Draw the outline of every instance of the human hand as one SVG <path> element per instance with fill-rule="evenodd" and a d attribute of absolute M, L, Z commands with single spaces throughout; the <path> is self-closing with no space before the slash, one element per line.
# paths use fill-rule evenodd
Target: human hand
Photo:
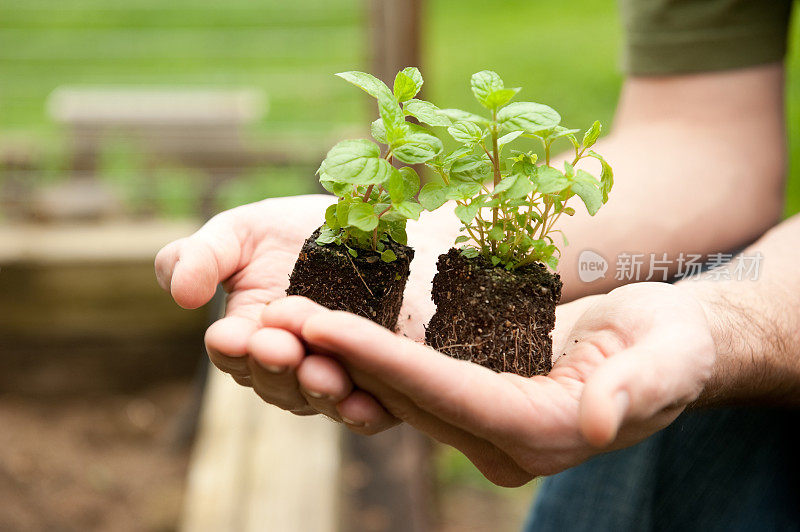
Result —
<path fill-rule="evenodd" d="M 702 306 L 681 287 L 656 283 L 640 283 L 619 288 L 607 294 L 561 306 L 554 338 L 559 356 L 550 375 L 525 378 L 512 374 L 498 374 L 475 364 L 456 360 L 394 334 L 370 322 L 347 313 L 332 312 L 317 306 L 292 324 L 313 352 L 324 353 L 338 360 L 360 388 L 376 397 L 389 413 L 439 440 L 460 449 L 490 481 L 503 486 L 519 486 L 537 475 L 552 474 L 578 464 L 596 454 L 634 444 L 671 423 L 699 394 L 709 377 L 715 357 L 714 345 Z"/>
<path fill-rule="evenodd" d="M 370 396 L 354 389 L 348 376 L 334 360 L 318 357 L 305 365 L 303 347 L 289 331 L 292 325 L 280 316 L 303 315 L 304 305 L 293 298 L 264 308 L 266 303 L 284 298 L 289 276 L 303 242 L 324 219 L 324 210 L 334 199 L 328 196 L 316 195 L 270 199 L 236 208 L 217 215 L 193 235 L 165 246 L 156 257 L 155 265 L 158 282 L 183 308 L 196 308 L 211 300 L 220 281 L 228 294 L 225 316 L 208 328 L 205 340 L 210 359 L 220 369 L 232 375 L 239 384 L 252 387 L 266 401 L 298 414 L 324 413 L 336 419 L 341 418 L 337 404 L 354 418 L 348 419 L 354 427 L 370 422 L 365 432 L 376 431 L 396 422 Z M 408 231 L 418 250 L 399 323 L 400 331 L 418 339 L 424 333 L 422 324 L 432 313 L 429 290 L 437 249 L 418 227 Z M 297 380 L 298 372 L 306 377 L 308 388 L 300 389 Z"/>

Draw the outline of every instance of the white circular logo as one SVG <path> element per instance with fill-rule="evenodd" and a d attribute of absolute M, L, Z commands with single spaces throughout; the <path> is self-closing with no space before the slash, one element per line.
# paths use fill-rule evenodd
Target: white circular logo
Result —
<path fill-rule="evenodd" d="M 608 262 L 603 256 L 596 252 L 591 250 L 583 250 L 578 257 L 578 273 L 579 279 L 583 282 L 589 283 L 605 277 L 608 267 Z"/>

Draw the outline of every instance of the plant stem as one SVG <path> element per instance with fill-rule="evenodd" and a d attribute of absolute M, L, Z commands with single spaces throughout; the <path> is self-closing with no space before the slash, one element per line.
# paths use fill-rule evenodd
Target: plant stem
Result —
<path fill-rule="evenodd" d="M 378 226 L 376 225 L 377 226 L 373 229 L 372 236 L 372 247 L 373 251 L 377 251 L 377 232 Z M 389 205 L 380 213 L 377 216 L 379 220 L 385 214 L 391 209 L 391 205 Z"/>
<path fill-rule="evenodd" d="M 545 209 L 542 215 L 541 222 L 541 232 L 539 238 L 540 239 L 544 238 L 545 232 L 547 225 L 549 211 L 552 204 L 545 197 Z"/>
<path fill-rule="evenodd" d="M 545 155 L 545 163 L 548 167 L 549 166 L 550 160 L 550 145 L 551 144 L 546 141 L 544 141 Z"/>
<path fill-rule="evenodd" d="M 501 180 L 501 176 L 500 172 L 499 163 L 498 133 L 497 120 L 497 114 L 495 109 L 492 114 L 492 147 L 493 159 L 492 164 L 494 173 L 493 182 L 494 187 L 498 186 Z M 492 208 L 492 214 L 493 226 L 497 223 L 499 207 L 496 206 Z M 491 246 L 492 254 L 496 253 L 497 246 L 496 241 L 492 241 Z"/>
<path fill-rule="evenodd" d="M 368 202 L 375 184 L 370 184 L 367 189 L 362 200 L 366 203 Z"/>

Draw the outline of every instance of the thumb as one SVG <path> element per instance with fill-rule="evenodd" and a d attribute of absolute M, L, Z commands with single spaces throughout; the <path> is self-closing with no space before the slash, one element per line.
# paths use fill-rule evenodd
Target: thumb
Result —
<path fill-rule="evenodd" d="M 155 260 L 155 270 L 158 281 L 162 288 L 169 291 L 177 304 L 184 308 L 191 309 L 200 307 L 211 299 L 216 291 L 217 284 L 235 273 L 242 257 L 242 245 L 233 227 L 233 222 L 226 212 L 212 219 L 194 234 L 189 237 L 172 242 L 159 251 Z"/>
<path fill-rule="evenodd" d="M 698 396 L 704 381 L 704 364 L 693 357 L 690 349 L 681 349 L 672 338 L 672 342 L 649 343 L 627 349 L 606 359 L 587 380 L 580 400 L 579 411 L 579 424 L 581 432 L 589 443 L 598 447 L 606 447 L 614 441 L 626 418 L 649 419 L 668 407 L 684 406 Z"/>

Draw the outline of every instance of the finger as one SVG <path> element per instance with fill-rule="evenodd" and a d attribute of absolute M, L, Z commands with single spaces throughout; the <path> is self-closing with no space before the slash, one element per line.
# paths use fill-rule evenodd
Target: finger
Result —
<path fill-rule="evenodd" d="M 675 418 L 687 403 L 695 399 L 701 390 L 706 370 L 703 358 L 694 356 L 694 349 L 713 349 L 713 341 L 704 346 L 702 342 L 687 350 L 686 346 L 694 343 L 691 334 L 677 332 L 673 335 L 664 335 L 628 349 L 612 356 L 602 363 L 587 381 L 580 400 L 579 421 L 581 432 L 590 444 L 600 447 L 605 447 L 614 441 L 626 419 L 646 420 L 666 410 L 671 410 Z"/>
<path fill-rule="evenodd" d="M 302 296 L 289 296 L 274 301 L 264 307 L 261 317 L 261 322 L 263 326 L 268 327 L 280 328 L 291 332 L 296 335 L 300 335 L 302 327 L 305 322 L 311 315 L 328 312 L 328 309 Z"/>
<path fill-rule="evenodd" d="M 157 280 L 162 289 L 166 291 L 170 291 L 171 280 L 174 268 L 179 256 L 180 248 L 185 239 L 180 239 L 166 245 L 157 253 L 154 266 Z"/>
<path fill-rule="evenodd" d="M 328 357 L 320 355 L 307 355 L 297 369 L 296 374 L 301 392 L 310 406 L 319 412 L 341 422 L 341 417 L 335 406 L 353 391 L 353 385 L 348 375 L 338 362 Z"/>
<path fill-rule="evenodd" d="M 301 393 L 295 372 L 305 354 L 305 348 L 299 339 L 289 332 L 281 329 L 267 328 L 262 328 L 253 333 L 247 344 L 248 364 L 254 391 L 264 400 L 286 410 L 295 410 L 302 409 L 308 405 L 306 400 Z"/>
<path fill-rule="evenodd" d="M 207 330 L 205 334 L 205 344 L 207 352 L 212 363 L 221 370 L 237 377 L 248 377 L 250 373 L 247 363 L 247 344 L 250 338 L 257 329 L 258 324 L 252 320 L 234 316 L 230 316 L 214 322 Z"/>
<path fill-rule="evenodd" d="M 185 308 L 196 308 L 208 302 L 215 293 L 217 284 L 234 274 L 240 264 L 244 261 L 241 237 L 234 228 L 234 217 L 229 213 L 223 213 L 213 218 L 194 234 L 165 246 L 157 255 L 155 263 L 156 274 L 160 285 L 170 291 L 177 304 Z"/>
<path fill-rule="evenodd" d="M 311 345 L 336 354 L 347 366 L 351 364 L 388 384 L 394 389 L 411 398 L 420 407 L 447 422 L 483 437 L 513 433 L 519 420 L 511 416 L 498 415 L 498 412 L 520 412 L 530 407 L 521 391 L 487 368 L 451 358 L 393 333 L 363 318 L 343 312 L 329 312 L 310 316 L 302 327 L 302 337 Z"/>
<path fill-rule="evenodd" d="M 362 390 L 356 389 L 335 406 L 339 418 L 346 424 L 348 428 L 357 433 L 367 435 L 373 435 L 386 430 L 400 423 L 399 419 L 392 415 L 370 394 Z"/>
<path fill-rule="evenodd" d="M 375 396 L 380 397 L 382 402 L 392 416 L 405 422 L 430 436 L 438 441 L 456 448 L 466 456 L 486 478 L 498 485 L 509 487 L 517 487 L 529 481 L 534 475 L 524 470 L 507 454 L 490 442 L 473 434 L 452 425 L 419 407 L 409 398 L 381 381 L 354 369 L 353 372 L 357 383 Z M 367 393 L 358 391 L 350 396 L 358 399 L 371 397 Z M 354 431 L 366 434 L 371 432 L 363 432 L 357 427 L 347 424 L 348 428 Z M 359 413 L 348 411 L 342 415 L 349 418 L 347 414 L 357 415 Z"/>

